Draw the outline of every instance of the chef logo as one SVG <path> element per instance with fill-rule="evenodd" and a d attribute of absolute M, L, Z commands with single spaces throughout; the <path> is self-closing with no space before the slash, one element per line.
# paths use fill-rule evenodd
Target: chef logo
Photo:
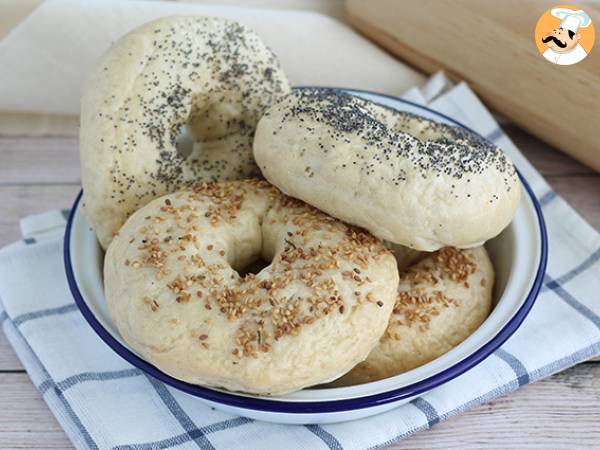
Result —
<path fill-rule="evenodd" d="M 535 41 L 538 49 L 545 59 L 555 64 L 562 65 L 569 65 L 577 63 L 586 58 L 594 45 L 595 29 L 590 17 L 586 12 L 573 6 L 560 5 L 543 13 L 538 21 L 535 31 Z"/>

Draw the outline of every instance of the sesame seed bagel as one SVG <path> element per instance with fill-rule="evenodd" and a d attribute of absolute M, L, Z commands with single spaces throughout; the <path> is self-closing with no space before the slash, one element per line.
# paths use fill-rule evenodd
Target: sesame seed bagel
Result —
<path fill-rule="evenodd" d="M 337 218 L 364 228 L 380 238 L 418 250 L 433 251 L 446 246 L 465 248 L 476 246 L 500 233 L 512 220 L 520 199 L 520 183 L 513 165 L 499 148 L 466 130 L 442 124 L 411 114 L 390 109 L 337 90 L 312 88 L 293 91 L 268 110 L 258 124 L 254 144 L 254 156 L 264 176 L 288 195 L 301 199 Z"/>
<path fill-rule="evenodd" d="M 254 32 L 237 23 L 217 18 L 199 17 L 167 17 L 144 25 L 119 39 L 100 60 L 91 74 L 84 89 L 81 107 L 80 145 L 84 196 L 84 212 L 104 249 L 129 215 L 152 199 L 174 191 L 188 181 L 211 181 L 246 178 L 258 172 L 252 156 L 252 142 L 256 124 L 266 108 L 291 89 L 275 56 Z M 178 150 L 178 140 L 183 126 L 187 127 L 190 154 Z"/>
<path fill-rule="evenodd" d="M 366 360 L 357 365 L 352 371 L 333 383 L 337 386 L 353 385 L 377 380 L 396 375 L 427 363 L 444 354 L 462 342 L 476 330 L 488 316 L 491 310 L 494 275 L 493 267 L 484 247 L 462 250 L 448 247 L 430 255 L 401 273 L 397 300 L 386 332 Z"/>
<path fill-rule="evenodd" d="M 353 228 L 299 201 L 286 196 L 265 181 L 249 180 L 202 184 L 152 201 L 131 216 L 109 246 L 104 265 L 105 292 L 111 314 L 124 340 L 135 350 L 166 373 L 187 382 L 258 394 L 281 394 L 335 379 L 366 358 L 386 329 L 395 300 L 398 275 L 395 260 L 380 240 L 364 231 Z M 239 272 L 261 256 L 270 263 L 256 274 Z"/>

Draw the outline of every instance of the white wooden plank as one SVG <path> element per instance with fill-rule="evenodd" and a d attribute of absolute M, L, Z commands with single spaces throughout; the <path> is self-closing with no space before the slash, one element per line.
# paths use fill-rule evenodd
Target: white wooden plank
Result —
<path fill-rule="evenodd" d="M 0 395 L 0 448 L 4 449 L 13 448 L 33 448 L 37 449 L 58 448 L 72 448 L 71 444 L 58 423 L 47 407 L 40 394 L 32 384 L 26 374 L 6 374 L 0 374 L 0 385 L 2 389 L 2 395 Z"/>
<path fill-rule="evenodd" d="M 20 239 L 19 223 L 19 219 L 25 216 L 53 209 L 58 209 L 69 208 L 75 199 L 80 189 L 78 185 L 19 185 L 15 186 L 0 186 L 0 247 L 16 240 Z"/>
<path fill-rule="evenodd" d="M 4 371 L 15 371 L 24 370 L 24 369 L 3 332 L 0 329 L 0 373 Z"/>
<path fill-rule="evenodd" d="M 10 137 L 1 137 L 0 142 L 0 185 L 12 184 L 71 183 L 79 183 L 80 176 L 78 140 L 74 138 L 57 137 L 53 138 Z"/>

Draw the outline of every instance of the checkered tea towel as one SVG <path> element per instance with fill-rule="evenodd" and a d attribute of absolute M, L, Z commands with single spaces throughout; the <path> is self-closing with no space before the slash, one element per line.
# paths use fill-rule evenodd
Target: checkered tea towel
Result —
<path fill-rule="evenodd" d="M 76 447 L 81 448 L 101 448 L 256 449 L 360 449 L 382 446 L 434 425 L 440 421 L 558 371 L 600 354 L 600 236 L 573 209 L 554 193 L 501 130 L 490 114 L 466 85 L 462 83 L 436 96 L 447 82 L 438 75 L 424 89 L 410 91 L 406 98 L 421 102 L 467 125 L 505 149 L 529 182 L 542 204 L 548 228 L 550 248 L 548 268 L 542 292 L 530 314 L 515 335 L 491 356 L 470 371 L 410 403 L 383 414 L 351 423 L 299 426 L 271 424 L 234 416 L 218 411 L 143 374 L 118 356 L 97 337 L 75 306 L 66 282 L 62 259 L 62 235 L 67 211 L 46 213 L 25 218 L 21 223 L 23 240 L 0 250 L 0 295 L 4 310 L 1 314 L 2 327 L 34 383 Z"/>

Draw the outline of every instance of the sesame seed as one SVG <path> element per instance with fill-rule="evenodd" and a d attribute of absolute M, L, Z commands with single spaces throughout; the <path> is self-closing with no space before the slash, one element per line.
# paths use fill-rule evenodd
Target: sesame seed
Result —
<path fill-rule="evenodd" d="M 264 181 L 248 180 L 233 182 L 204 182 L 192 185 L 169 198 L 180 198 L 176 205 L 162 202 L 157 207 L 161 214 L 151 214 L 152 221 L 162 217 L 154 226 L 140 233 L 140 240 L 130 246 L 137 263 L 153 273 L 153 281 L 158 288 L 167 287 L 162 295 L 170 308 L 200 308 L 205 317 L 219 316 L 230 321 L 235 328 L 235 342 L 231 349 L 233 355 L 239 358 L 255 358 L 271 349 L 283 336 L 296 337 L 320 320 L 333 320 L 348 311 L 355 312 L 364 306 L 359 289 L 345 299 L 343 285 L 357 282 L 367 290 L 371 281 L 362 271 L 387 251 L 380 240 L 361 230 L 348 226 L 297 200 L 286 196 Z M 275 212 L 275 222 L 284 227 L 282 249 L 270 263 L 269 270 L 255 274 L 236 275 L 226 261 L 209 259 L 207 253 L 215 250 L 215 244 L 198 245 L 198 238 L 204 235 L 205 226 L 236 225 L 247 209 L 248 192 L 257 192 L 269 201 L 269 211 Z M 302 287 L 289 297 L 290 286 Z M 224 257 L 227 252 L 222 249 L 217 252 Z M 203 342 L 206 338 L 196 337 Z"/>

